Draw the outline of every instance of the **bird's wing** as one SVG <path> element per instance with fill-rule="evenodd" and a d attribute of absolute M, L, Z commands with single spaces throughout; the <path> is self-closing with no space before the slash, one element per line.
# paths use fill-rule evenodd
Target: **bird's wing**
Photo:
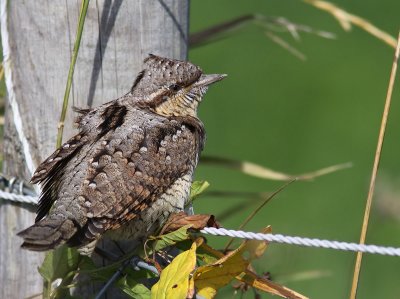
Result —
<path fill-rule="evenodd" d="M 80 150 L 87 141 L 87 137 L 83 133 L 76 135 L 65 143 L 59 148 L 55 152 L 39 165 L 31 179 L 31 184 L 42 183 L 42 192 L 40 196 L 39 203 L 37 210 L 37 214 L 36 221 L 38 221 L 44 217 L 49 211 L 57 197 L 57 193 L 59 178 L 63 175 L 63 171 L 68 162 L 73 158 L 75 153 Z"/>
<path fill-rule="evenodd" d="M 58 198 L 58 194 L 60 189 L 60 185 L 66 175 L 65 171 L 69 163 L 83 148 L 83 151 L 90 151 L 93 146 L 93 136 L 100 138 L 109 131 L 111 131 L 118 127 L 126 114 L 126 107 L 118 104 L 115 101 L 104 104 L 96 109 L 82 109 L 74 108 L 74 111 L 80 113 L 75 121 L 79 128 L 80 132 L 65 143 L 59 148 L 49 157 L 39 165 L 31 179 L 31 183 L 35 184 L 39 182 L 42 186 L 42 191 L 40 195 L 37 211 L 36 222 L 46 216 L 50 210 L 53 204 Z M 95 124 L 101 119 L 99 126 Z"/>
<path fill-rule="evenodd" d="M 203 137 L 202 124 L 166 120 L 163 124 L 154 125 L 150 121 L 148 126 L 140 127 L 124 123 L 124 125 L 106 134 L 98 141 L 101 146 L 96 149 L 89 165 L 86 178 L 83 186 L 80 206 L 86 209 L 86 217 L 89 219 L 86 226 L 85 238 L 90 238 L 102 233 L 106 230 L 119 228 L 123 224 L 136 217 L 171 186 L 179 178 L 193 170 L 195 165 Z"/>

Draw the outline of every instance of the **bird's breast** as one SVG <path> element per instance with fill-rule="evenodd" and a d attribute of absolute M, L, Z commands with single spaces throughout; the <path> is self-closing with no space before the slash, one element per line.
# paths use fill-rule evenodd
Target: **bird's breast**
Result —
<path fill-rule="evenodd" d="M 178 179 L 147 208 L 142 211 L 138 216 L 118 229 L 108 232 L 108 237 L 118 240 L 121 239 L 137 239 L 146 238 L 157 231 L 165 222 L 172 213 L 183 211 L 189 199 L 193 171 L 190 172 Z"/>

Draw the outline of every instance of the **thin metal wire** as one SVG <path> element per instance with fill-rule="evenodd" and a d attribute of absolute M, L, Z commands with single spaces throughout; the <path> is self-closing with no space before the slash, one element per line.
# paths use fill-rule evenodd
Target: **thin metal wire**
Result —
<path fill-rule="evenodd" d="M 117 279 L 124 274 L 123 273 L 123 272 L 125 268 L 129 265 L 129 260 L 122 264 L 112 276 L 102 288 L 96 296 L 95 299 L 100 299 Z"/>

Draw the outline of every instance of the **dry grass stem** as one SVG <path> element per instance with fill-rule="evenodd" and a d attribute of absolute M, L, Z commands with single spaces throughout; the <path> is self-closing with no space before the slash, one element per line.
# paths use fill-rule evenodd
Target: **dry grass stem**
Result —
<path fill-rule="evenodd" d="M 207 197 L 225 197 L 228 199 L 234 197 L 240 197 L 245 198 L 250 200 L 243 201 L 230 207 L 225 209 L 220 213 L 217 216 L 218 221 L 223 221 L 223 220 L 234 216 L 238 213 L 242 212 L 246 209 L 252 207 L 257 204 L 261 200 L 263 200 L 269 196 L 272 192 L 252 192 L 230 191 L 219 191 L 209 191 L 206 193 Z"/>
<path fill-rule="evenodd" d="M 360 238 L 360 244 L 365 244 L 365 239 L 366 237 L 370 213 L 375 186 L 376 179 L 381 155 L 385 132 L 391 101 L 393 89 L 394 84 L 396 75 L 398 58 L 399 58 L 400 48 L 400 31 L 399 33 L 396 49 L 393 62 L 385 104 L 380 128 L 376 151 L 374 161 L 366 204 Z M 350 295 L 350 299 L 355 299 L 356 297 L 359 278 L 363 254 L 358 251 L 353 275 L 352 285 Z"/>
<path fill-rule="evenodd" d="M 304 32 L 305 33 L 312 34 L 323 38 L 330 39 L 335 39 L 336 35 L 333 33 L 312 28 L 312 27 L 302 24 L 295 23 L 283 17 L 272 17 L 260 15 L 255 15 L 257 16 L 256 20 L 259 22 L 255 23 L 263 27 L 268 31 L 281 32 L 279 33 L 285 32 L 289 32 L 295 40 L 300 40 L 300 33 Z"/>
<path fill-rule="evenodd" d="M 298 179 L 292 179 L 292 180 L 288 182 L 282 186 L 272 193 L 262 201 L 260 205 L 256 207 L 256 208 L 245 220 L 238 228 L 238 230 L 240 230 L 244 228 L 250 221 L 267 203 L 288 186 L 297 180 Z M 232 237 L 225 247 L 224 252 L 228 251 L 230 246 L 234 240 Z"/>
<path fill-rule="evenodd" d="M 378 28 L 372 24 L 368 21 L 356 15 L 348 13 L 348 12 L 327 1 L 315 0 L 302 0 L 305 2 L 312 5 L 317 8 L 325 11 L 329 13 L 334 17 L 335 17 L 345 31 L 349 31 L 352 27 L 354 25 L 364 30 L 394 48 L 396 48 L 396 39 L 392 36 L 386 32 Z"/>
<path fill-rule="evenodd" d="M 4 68 L 2 62 L 0 65 L 0 81 L 3 80 L 4 74 Z"/>
<path fill-rule="evenodd" d="M 334 165 L 324 168 L 308 173 L 302 174 L 297 176 L 297 179 L 302 180 L 312 180 L 315 178 L 328 174 L 341 170 L 349 168 L 350 168 L 354 165 L 350 162 L 348 162 L 346 163 Z"/>
<path fill-rule="evenodd" d="M 283 17 L 277 17 L 265 16 L 261 14 L 246 14 L 248 15 L 243 15 L 210 27 L 198 32 L 191 34 L 189 38 L 189 43 L 190 47 L 195 47 L 199 46 L 223 39 L 229 35 L 238 31 L 238 30 L 249 23 L 253 23 L 269 32 L 277 32 L 281 33 L 285 32 L 289 32 L 295 40 L 300 40 L 300 33 L 305 32 L 303 33 L 313 34 L 320 37 L 334 40 L 335 36 L 333 33 L 315 29 L 309 26 L 295 23 Z M 273 40 L 282 46 L 281 44 L 285 44 L 284 48 L 292 48 L 287 43 L 279 38 L 278 41 Z M 305 56 L 302 54 L 298 55 L 297 50 L 292 51 L 299 56 Z"/>
<path fill-rule="evenodd" d="M 286 50 L 294 56 L 303 61 L 304 61 L 307 59 L 305 55 L 301 52 L 292 46 L 284 40 L 278 36 L 272 33 L 273 32 L 266 31 L 265 33 L 268 38 L 272 40 L 272 41 Z"/>
<path fill-rule="evenodd" d="M 303 180 L 311 180 L 323 175 L 324 175 L 352 167 L 352 163 L 347 163 L 339 164 L 320 169 L 312 172 L 302 174 L 294 175 L 284 173 L 276 171 L 271 169 L 251 162 L 245 161 L 240 161 L 226 158 L 211 156 L 205 156 L 200 159 L 202 164 L 214 165 L 228 168 L 239 171 L 247 175 L 263 179 L 271 180 L 284 181 L 289 181 L 294 179 Z"/>

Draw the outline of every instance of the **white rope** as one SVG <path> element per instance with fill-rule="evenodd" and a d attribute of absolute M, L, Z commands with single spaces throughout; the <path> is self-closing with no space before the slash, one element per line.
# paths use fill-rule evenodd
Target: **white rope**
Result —
<path fill-rule="evenodd" d="M 287 236 L 279 234 L 268 234 L 231 230 L 219 228 L 206 227 L 200 231 L 201 233 L 219 236 L 227 236 L 237 238 L 248 239 L 263 240 L 271 242 L 281 243 L 304 246 L 311 247 L 327 248 L 339 250 L 351 251 L 394 256 L 400 256 L 400 248 L 378 246 L 374 245 L 365 245 L 361 244 L 317 239 Z M 36 205 L 38 202 L 38 198 L 34 196 L 21 195 L 7 192 L 0 190 L 0 199 L 3 199 L 11 201 L 31 204 Z"/>
<path fill-rule="evenodd" d="M 400 248 L 378 246 L 374 245 L 365 245 L 353 243 L 315 239 L 286 236 L 278 234 L 268 234 L 229 230 L 222 228 L 215 228 L 207 227 L 200 231 L 203 233 L 220 236 L 228 236 L 237 238 L 263 240 L 271 242 L 283 243 L 303 246 L 312 247 L 328 248 L 332 249 L 341 250 L 352 251 L 376 254 L 395 256 L 400 256 Z"/>
<path fill-rule="evenodd" d="M 33 196 L 23 195 L 7 192 L 0 190 L 0 199 L 3 199 L 16 202 L 25 203 L 36 205 L 38 202 L 38 197 Z"/>

